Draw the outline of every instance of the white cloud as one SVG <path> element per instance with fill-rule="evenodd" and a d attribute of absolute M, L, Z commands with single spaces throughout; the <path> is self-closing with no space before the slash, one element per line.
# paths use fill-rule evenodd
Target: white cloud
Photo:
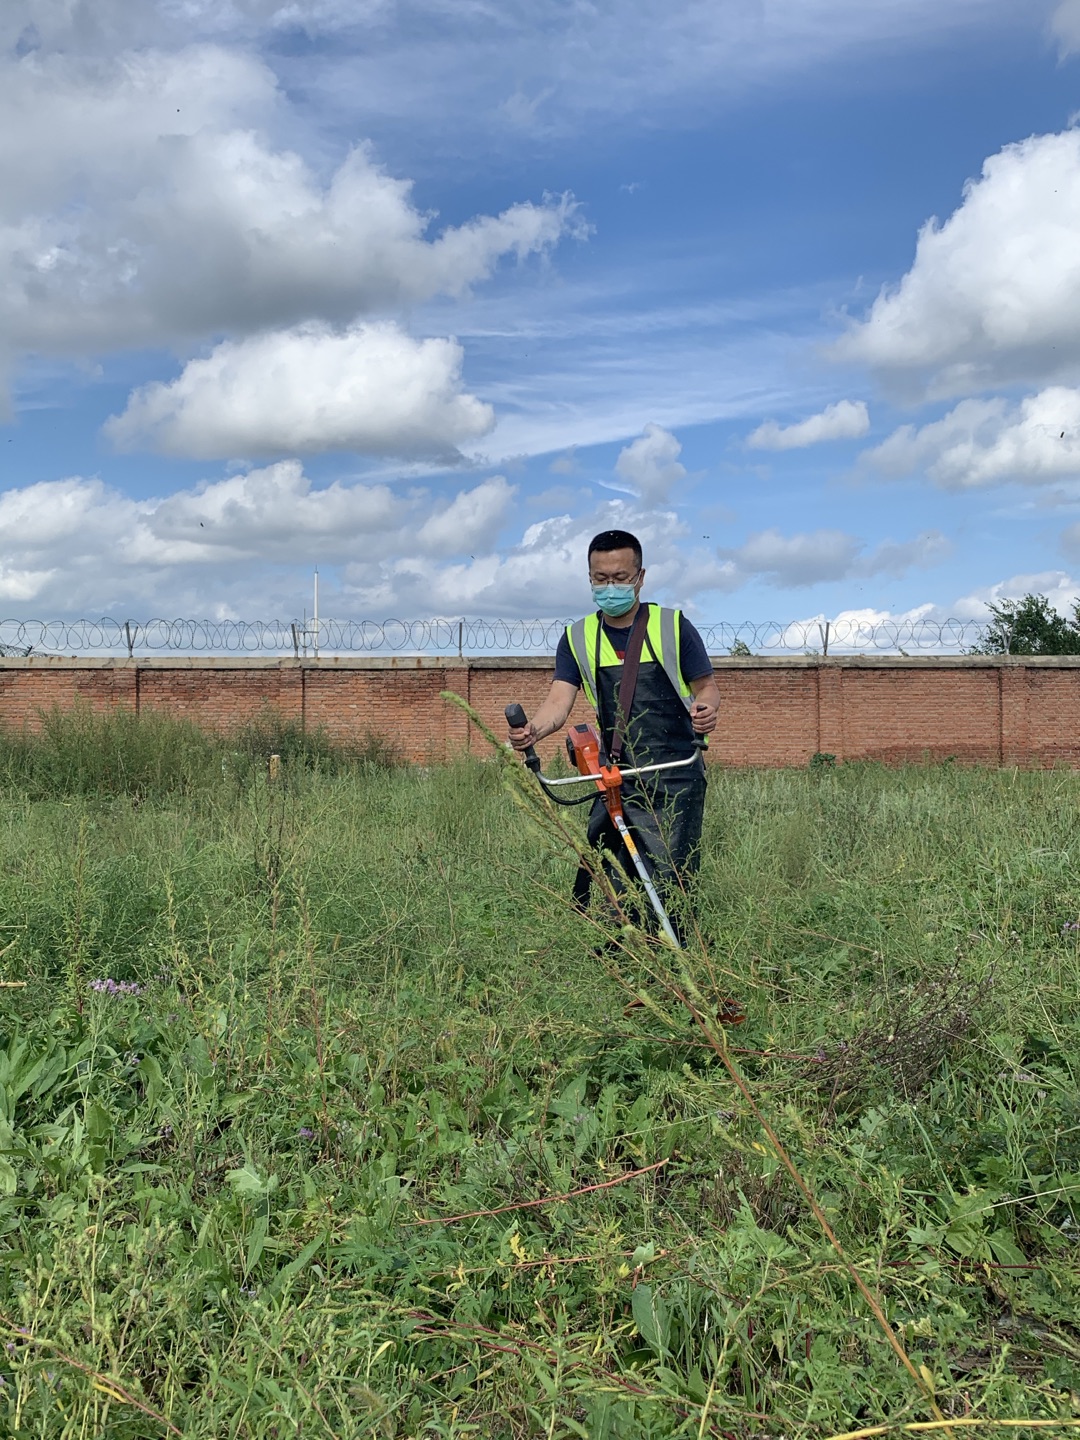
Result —
<path fill-rule="evenodd" d="M 920 648 L 927 639 L 932 642 L 928 648 L 939 648 L 937 635 L 933 629 L 921 630 L 922 622 L 938 620 L 934 604 L 923 604 L 899 613 L 872 607 L 863 607 L 841 610 L 830 618 L 823 613 L 794 621 L 770 633 L 770 650 L 828 650 L 830 654 L 874 651 L 894 651 L 898 648 Z"/>
<path fill-rule="evenodd" d="M 393 323 L 356 324 L 340 334 L 319 323 L 219 344 L 207 358 L 190 361 L 176 381 L 146 385 L 132 395 L 124 412 L 107 422 L 105 432 L 121 449 L 152 448 L 169 454 L 204 459 L 348 449 L 375 455 L 452 457 L 462 442 L 479 438 L 494 425 L 494 410 L 461 388 L 462 349 L 448 339 L 414 340 Z"/>
<path fill-rule="evenodd" d="M 51 578 L 50 572 L 20 570 L 0 563 L 0 599 L 16 604 L 31 601 L 41 592 Z"/>
<path fill-rule="evenodd" d="M 120 605 L 140 611 L 188 605 L 201 614 L 215 613 L 212 597 L 231 596 L 234 613 L 267 617 L 268 591 L 283 571 L 313 564 L 385 567 L 404 557 L 420 571 L 432 572 L 438 559 L 454 555 L 488 557 L 516 490 L 502 477 L 494 477 L 447 498 L 424 488 L 401 493 L 385 485 L 333 484 L 317 490 L 294 459 L 162 497 L 135 500 L 95 480 L 77 477 L 0 492 L 0 597 L 44 611 L 67 614 L 80 608 L 97 614 Z"/>
<path fill-rule="evenodd" d="M 240 31 L 251 25 L 270 28 L 276 24 L 301 22 L 306 18 L 329 20 L 342 8 L 332 0 L 303 0 L 299 3 L 282 3 L 276 0 L 168 0 L 6 0 L 0 15 L 0 44 L 4 49 L 71 48 L 75 45 L 84 51 L 112 50 L 123 45 L 144 45 L 170 38 Z M 377 6 L 353 0 L 359 17 Z"/>
<path fill-rule="evenodd" d="M 269 137 L 294 117 L 268 68 L 249 56 L 206 44 L 173 53 L 139 52 L 96 61 L 54 54 L 0 63 L 0 327 L 10 348 L 69 356 L 252 332 L 319 319 L 335 324 L 392 311 L 438 294 L 457 295 L 491 275 L 502 257 L 543 253 L 577 223 L 570 200 L 524 203 L 432 233 L 432 217 L 414 207 L 408 182 L 387 174 L 366 146 L 356 146 L 325 180 L 299 154 Z"/>
<path fill-rule="evenodd" d="M 863 461 L 888 475 L 899 476 L 921 471 L 945 488 L 968 489 L 1013 482 L 1037 486 L 1080 476 L 1080 390 L 1054 385 L 1013 405 L 1001 398 L 964 400 L 940 419 L 918 428 L 910 424 L 899 428 L 880 445 L 863 453 Z"/>
<path fill-rule="evenodd" d="M 284 461 L 159 499 L 131 502 L 134 520 L 123 537 L 121 555 L 139 564 L 208 564 L 216 561 L 291 560 L 324 556 L 327 561 L 348 559 L 356 545 L 378 537 L 381 545 L 406 521 L 411 506 L 388 486 L 344 485 L 339 482 L 315 491 L 298 461 Z"/>
<path fill-rule="evenodd" d="M 772 420 L 765 422 L 747 437 L 746 444 L 752 448 L 783 450 L 799 448 L 827 441 L 858 438 L 868 433 L 870 422 L 867 407 L 864 401 L 853 402 L 846 399 L 827 405 L 823 411 L 795 424 L 783 426 Z"/>
<path fill-rule="evenodd" d="M 721 565 L 714 585 L 721 590 L 734 591 L 755 578 L 778 588 L 797 588 L 852 578 L 885 575 L 898 577 L 912 568 L 934 565 L 950 553 L 950 544 L 939 531 L 927 531 L 905 543 L 885 541 L 866 555 L 864 541 L 837 529 L 823 529 L 786 536 L 773 528 L 751 536 L 741 547 L 717 550 Z"/>
<path fill-rule="evenodd" d="M 346 604 L 358 614 L 432 614 L 558 616 L 587 607 L 586 537 L 579 522 L 566 515 L 547 519 L 527 528 L 519 542 L 498 553 L 480 556 L 434 567 L 415 554 L 387 560 L 375 557 L 350 564 L 345 571 Z"/>
<path fill-rule="evenodd" d="M 1080 596 L 1080 583 L 1063 570 L 1048 570 L 1034 573 L 1022 573 L 978 589 L 955 600 L 947 613 L 961 620 L 984 621 L 989 620 L 988 605 L 1007 599 L 1019 599 L 1028 594 L 1046 595 L 1055 611 L 1068 614 L 1073 604 Z"/>
<path fill-rule="evenodd" d="M 470 375 L 483 376 L 483 396 L 495 405 L 498 421 L 493 434 L 478 447 L 486 458 L 543 453 L 565 456 L 568 449 L 625 441 L 639 431 L 644 413 L 665 430 L 678 435 L 683 427 L 725 419 L 745 425 L 749 418 L 806 401 L 804 388 L 796 395 L 791 380 L 792 358 L 812 343 L 826 296 L 820 291 L 710 305 L 668 307 L 648 303 L 648 278 L 632 268 L 599 284 L 545 283 L 516 288 L 512 297 L 484 295 L 456 307 L 445 323 L 467 348 Z M 625 308 L 627 293 L 636 296 L 631 310 Z M 827 398 L 811 392 L 812 406 Z M 441 322 L 442 306 L 432 320 Z"/>
<path fill-rule="evenodd" d="M 564 617 L 585 613 L 590 604 L 586 548 L 592 535 L 607 528 L 629 528 L 643 542 L 650 598 L 683 605 L 694 600 L 715 564 L 708 556 L 684 549 L 684 528 L 673 513 L 643 509 L 621 500 L 611 500 L 581 515 L 553 515 L 527 527 L 518 542 L 493 552 L 434 567 L 414 554 L 398 558 L 358 560 L 347 567 L 344 602 L 352 613 L 379 615 L 461 614 L 527 618 Z"/>
<path fill-rule="evenodd" d="M 898 574 L 944 559 L 949 545 L 936 531 L 869 549 L 857 538 L 836 530 L 786 536 L 769 531 L 718 557 L 693 543 L 676 514 L 610 499 L 579 515 L 551 515 L 529 526 L 509 545 L 500 539 L 515 513 L 516 488 L 500 475 L 448 495 L 432 489 L 337 483 L 316 489 L 297 461 L 291 459 L 157 498 L 135 500 L 91 479 L 73 478 L 0 492 L 0 597 L 16 615 L 117 614 L 145 620 L 150 614 L 295 619 L 309 595 L 311 565 L 320 564 L 325 614 L 362 617 L 462 615 L 559 618 L 585 612 L 589 604 L 586 555 L 588 538 L 604 528 L 629 528 L 643 540 L 650 598 L 695 609 L 704 593 L 734 591 L 753 580 L 791 589 L 828 581 Z"/>
<path fill-rule="evenodd" d="M 838 530 L 824 529 L 785 537 L 773 528 L 751 536 L 741 547 L 717 551 L 722 562 L 723 588 L 734 590 L 756 576 L 773 585 L 798 587 L 844 578 L 849 575 L 862 545 L 857 538 Z"/>
<path fill-rule="evenodd" d="M 939 652 L 963 653 L 977 638 L 978 627 L 990 621 L 989 606 L 1008 599 L 1017 600 L 1030 593 L 1045 595 L 1058 613 L 1068 615 L 1080 597 L 1080 582 L 1063 569 L 1018 574 L 967 593 L 949 603 L 923 602 L 900 612 L 869 607 L 843 610 L 828 618 L 823 612 L 768 631 L 770 650 L 821 649 L 827 623 L 829 653 L 866 653 L 901 650 L 911 655 Z"/>
<path fill-rule="evenodd" d="M 649 507 L 667 503 L 672 487 L 687 475 L 685 467 L 677 460 L 682 448 L 675 436 L 657 424 L 651 423 L 645 426 L 643 433 L 620 452 L 615 465 L 616 472 Z"/>
<path fill-rule="evenodd" d="M 697 611 L 700 596 L 711 592 L 730 593 L 757 579 L 778 588 L 798 588 L 828 581 L 884 576 L 899 577 L 912 569 L 933 566 L 951 554 L 951 543 L 938 531 L 927 531 L 906 542 L 885 541 L 868 551 L 864 542 L 843 532 L 826 530 L 784 537 L 774 530 L 754 535 L 741 547 L 713 552 L 689 543 L 685 526 L 674 513 L 634 507 L 626 501 L 608 501 L 586 514 L 553 516 L 527 528 L 520 542 L 476 561 L 443 567 L 436 572 L 408 557 L 388 563 L 357 563 L 348 568 L 357 603 L 366 613 L 391 613 L 386 607 L 409 604 L 408 596 L 428 597 L 429 607 L 437 612 L 532 616 L 570 614 L 588 605 L 585 553 L 589 536 L 605 528 L 628 528 L 642 538 L 650 597 Z"/>
<path fill-rule="evenodd" d="M 883 541 L 858 563 L 855 574 L 868 576 L 883 575 L 898 579 L 914 568 L 930 568 L 952 555 L 952 544 L 940 531 L 929 530 L 920 533 L 910 541 L 904 542 Z"/>
<path fill-rule="evenodd" d="M 1053 13 L 1050 19 L 1051 32 L 1058 43 L 1059 53 L 1063 58 L 1077 53 L 1080 49 L 1080 0 L 1062 0 Z"/>
<path fill-rule="evenodd" d="M 602 0 L 586 6 L 524 0 L 451 5 L 442 0 L 269 0 L 5 0 L 0 10 L 0 48 L 37 46 L 103 51 L 226 36 L 249 43 L 274 38 L 274 30 L 290 29 L 335 39 L 303 62 L 325 57 L 320 90 L 342 89 L 353 114 L 426 116 L 435 130 L 448 118 L 506 129 L 506 114 L 535 106 L 538 95 L 564 126 L 571 117 L 624 123 L 658 108 L 700 111 L 703 93 L 714 100 L 836 60 L 931 44 L 976 27 L 1019 26 L 1015 0 L 877 0 L 776 0 L 766 7 L 733 0 Z"/>
<path fill-rule="evenodd" d="M 962 203 L 943 225 L 932 218 L 920 232 L 914 264 L 896 287 L 882 291 L 867 316 L 833 347 L 837 358 L 869 364 L 888 377 L 941 394 L 969 393 L 991 383 L 1066 373 L 1080 361 L 1080 192 L 1080 129 L 1038 136 L 1008 146 L 985 161 L 981 177 L 966 186 Z"/>
<path fill-rule="evenodd" d="M 469 550 L 485 552 L 490 551 L 505 520 L 515 489 L 503 476 L 497 476 L 482 483 L 471 490 L 460 492 L 446 508 L 430 516 L 417 531 L 417 543 L 423 553 L 430 555 L 454 555 Z"/>
<path fill-rule="evenodd" d="M 904 51 L 957 41 L 969 30 L 1029 29 L 1012 0 L 875 0 L 774 0 L 766 5 L 737 0 L 597 0 L 587 5 L 548 0 L 504 0 L 496 7 L 481 3 L 448 5 L 442 0 L 415 0 L 404 12 L 411 23 L 394 25 L 391 11 L 324 52 L 320 88 L 345 117 L 399 124 L 404 131 L 424 124 L 431 143 L 448 149 L 466 133 L 482 132 L 490 145 L 509 148 L 521 138 L 507 118 L 532 118 L 537 96 L 544 133 L 597 135 L 617 125 L 622 136 L 667 121 L 699 123 L 705 110 L 799 74 L 877 54 L 895 58 Z"/>

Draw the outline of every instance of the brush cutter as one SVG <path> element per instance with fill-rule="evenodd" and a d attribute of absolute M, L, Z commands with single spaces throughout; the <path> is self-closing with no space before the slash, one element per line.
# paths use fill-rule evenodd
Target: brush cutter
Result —
<path fill-rule="evenodd" d="M 695 753 L 683 760 L 623 769 L 610 763 L 597 730 L 592 725 L 580 724 L 570 728 L 566 738 L 567 754 L 579 774 L 561 778 L 546 777 L 541 772 L 541 761 L 532 745 L 524 751 L 524 763 L 535 775 L 548 796 L 557 804 L 570 806 L 594 800 L 593 791 L 573 797 L 564 797 L 556 792 L 559 787 L 591 781 L 602 796 L 610 819 L 625 845 L 666 938 L 675 950 L 682 947 L 627 824 L 623 810 L 621 788 L 624 779 L 680 769 L 696 764 L 700 751 L 707 747 L 707 736 L 695 736 Z M 506 706 L 505 715 L 510 728 L 522 728 L 528 723 L 523 706 L 516 703 Z"/>

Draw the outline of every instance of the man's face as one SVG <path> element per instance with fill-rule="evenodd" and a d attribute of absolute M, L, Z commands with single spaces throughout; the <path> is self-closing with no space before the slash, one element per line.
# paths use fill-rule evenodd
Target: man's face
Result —
<path fill-rule="evenodd" d="M 590 584 L 597 586 L 616 584 L 634 584 L 635 594 L 639 596 L 646 571 L 635 563 L 635 552 L 629 548 L 594 553 L 589 560 Z"/>

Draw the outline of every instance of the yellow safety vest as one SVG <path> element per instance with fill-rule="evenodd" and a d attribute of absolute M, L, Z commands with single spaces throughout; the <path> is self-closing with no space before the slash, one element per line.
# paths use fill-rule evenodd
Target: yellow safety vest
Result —
<path fill-rule="evenodd" d="M 600 615 L 594 613 L 568 626 L 566 632 L 569 645 L 580 672 L 586 697 L 593 708 L 598 709 L 598 680 L 597 667 L 621 666 L 623 662 L 614 649 Z M 661 665 L 676 692 L 688 710 L 692 702 L 692 691 L 682 676 L 680 610 L 650 605 L 642 660 L 652 658 Z"/>

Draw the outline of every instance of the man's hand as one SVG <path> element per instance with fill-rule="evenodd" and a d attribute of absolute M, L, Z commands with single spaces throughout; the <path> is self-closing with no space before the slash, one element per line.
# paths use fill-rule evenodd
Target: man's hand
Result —
<path fill-rule="evenodd" d="M 522 752 L 535 744 L 538 738 L 535 725 L 529 721 L 524 727 L 509 728 L 508 733 L 510 745 L 515 751 Z"/>
<path fill-rule="evenodd" d="M 552 734 L 562 727 L 570 713 L 578 694 L 577 687 L 561 680 L 554 680 L 547 696 L 531 720 L 524 727 L 508 728 L 509 743 L 515 751 L 522 752 L 539 740 Z"/>
<path fill-rule="evenodd" d="M 700 699 L 694 702 L 690 709 L 690 715 L 695 733 L 701 735 L 710 734 L 716 727 L 718 716 L 717 706 Z"/>
<path fill-rule="evenodd" d="M 690 682 L 694 699 L 689 711 L 694 732 L 699 735 L 708 735 L 716 728 L 721 697 L 714 675 L 710 674 Z"/>

